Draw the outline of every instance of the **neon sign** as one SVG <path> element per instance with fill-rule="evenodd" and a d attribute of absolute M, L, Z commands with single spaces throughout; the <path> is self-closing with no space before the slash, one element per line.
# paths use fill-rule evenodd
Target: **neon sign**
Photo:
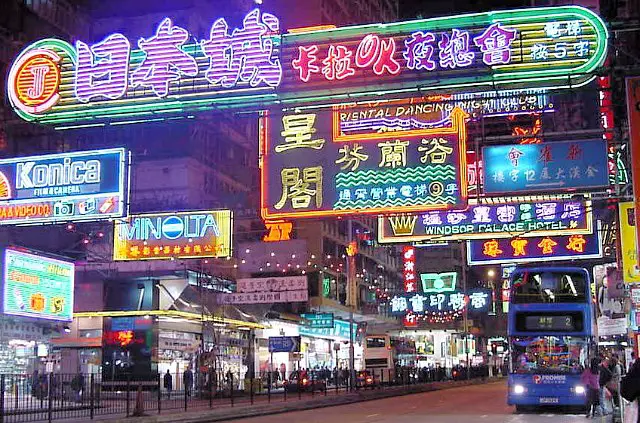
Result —
<path fill-rule="evenodd" d="M 593 214 L 591 208 L 591 201 L 585 197 L 572 199 L 556 200 L 541 200 L 537 201 L 509 198 L 493 203 L 473 203 L 465 210 L 435 211 L 420 213 L 378 217 L 378 237 L 380 243 L 419 242 L 433 240 L 443 241 L 471 239 L 502 238 L 509 238 L 519 234 L 523 237 L 545 236 L 575 234 L 591 234 L 593 230 Z"/>
<path fill-rule="evenodd" d="M 267 113 L 262 116 L 260 132 L 261 154 L 262 216 L 266 220 L 300 217 L 332 216 L 359 213 L 373 213 L 432 209 L 446 209 L 465 205 L 467 196 L 466 183 L 466 131 L 465 120 L 467 116 L 461 109 L 454 109 L 451 115 L 423 129 L 402 128 L 386 133 L 359 134 L 356 143 L 335 129 L 337 113 L 329 111 L 279 115 L 275 117 Z"/>
<path fill-rule="evenodd" d="M 557 261 L 602 258 L 603 254 L 599 230 L 595 234 L 583 235 L 579 234 L 571 235 L 522 238 L 477 240 L 467 241 L 467 260 L 470 265 L 476 265 L 537 262 L 541 260 L 548 261 Z"/>
<path fill-rule="evenodd" d="M 231 254 L 232 212 L 226 210 L 216 211 L 186 212 L 136 215 L 131 215 L 125 221 L 115 222 L 114 239 L 114 260 L 136 260 L 182 258 L 229 257 Z"/>
<path fill-rule="evenodd" d="M 109 149 L 81 152 L 77 152 L 6 159 L 0 160 L 0 225 L 28 224 L 94 220 L 121 217 L 126 214 L 126 199 L 129 183 L 129 154 L 123 149 Z"/>
<path fill-rule="evenodd" d="M 101 125 L 112 122 L 133 122 L 179 118 L 201 111 L 234 107 L 257 110 L 273 105 L 333 104 L 337 101 L 351 102 L 355 94 L 362 101 L 377 100 L 381 94 L 463 90 L 467 91 L 506 90 L 525 85 L 535 88 L 577 87 L 592 80 L 594 70 L 602 64 L 607 50 L 607 30 L 601 18 L 586 9 L 574 5 L 473 14 L 386 24 L 367 25 L 280 34 L 280 24 L 275 16 L 255 9 L 246 15 L 240 28 L 231 29 L 223 17 L 214 21 L 207 39 L 197 43 L 190 42 L 191 34 L 168 18 L 161 21 L 154 32 L 133 44 L 124 34 L 115 33 L 92 45 L 78 40 L 74 45 L 58 39 L 44 39 L 29 45 L 15 60 L 9 72 L 8 91 L 10 102 L 21 118 L 62 128 Z"/>
<path fill-rule="evenodd" d="M 390 301 L 390 310 L 392 314 L 409 314 L 420 315 L 442 313 L 458 313 L 468 306 L 470 312 L 487 312 L 492 299 L 491 290 L 480 288 L 470 289 L 468 294 L 455 290 L 448 292 L 442 292 L 425 294 L 415 293 L 407 293 L 392 297 Z"/>
<path fill-rule="evenodd" d="M 415 265 L 416 265 L 415 252 L 415 248 L 410 246 L 404 246 L 402 260 L 403 258 L 403 274 L 404 288 L 405 292 L 417 292 L 417 275 Z"/>

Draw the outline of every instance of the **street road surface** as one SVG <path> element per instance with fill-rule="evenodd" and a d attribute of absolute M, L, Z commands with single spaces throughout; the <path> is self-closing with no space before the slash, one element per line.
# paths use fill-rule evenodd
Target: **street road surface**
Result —
<path fill-rule="evenodd" d="M 275 415 L 233 420 L 234 423 L 273 423 L 292 422 L 315 423 L 416 423 L 420 422 L 437 423 L 530 423 L 596 422 L 600 423 L 605 422 L 602 418 L 586 419 L 584 415 L 566 414 L 559 410 L 548 409 L 538 413 L 516 414 L 514 407 L 506 406 L 506 382 L 485 384 L 390 398 L 374 401 L 369 401 L 346 405 Z M 608 417 L 607 422 L 612 421 Z"/>

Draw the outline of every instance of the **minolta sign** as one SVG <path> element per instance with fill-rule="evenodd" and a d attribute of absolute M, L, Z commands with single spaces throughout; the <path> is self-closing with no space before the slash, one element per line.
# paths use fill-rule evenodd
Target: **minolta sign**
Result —
<path fill-rule="evenodd" d="M 126 240 L 159 240 L 163 239 L 174 240 L 182 237 L 194 239 L 206 237 L 210 231 L 213 236 L 220 236 L 220 231 L 217 221 L 213 215 L 208 213 L 193 213 L 195 214 L 151 216 L 142 216 L 132 217 L 127 225 L 123 225 L 119 234 L 121 239 Z"/>
<path fill-rule="evenodd" d="M 0 160 L 0 225 L 71 222 L 126 217 L 126 198 L 129 188 L 129 171 L 130 155 L 123 149 L 106 149 L 14 158 Z"/>

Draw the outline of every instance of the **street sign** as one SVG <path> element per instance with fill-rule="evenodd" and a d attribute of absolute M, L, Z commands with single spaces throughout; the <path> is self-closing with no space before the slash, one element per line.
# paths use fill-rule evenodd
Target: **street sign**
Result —
<path fill-rule="evenodd" d="M 311 328 L 333 328 L 334 324 L 334 313 L 306 313 L 301 315 L 305 320 L 304 325 Z"/>
<path fill-rule="evenodd" d="M 269 343 L 268 348 L 270 353 L 283 352 L 300 352 L 300 336 L 282 336 L 280 337 L 269 337 Z"/>

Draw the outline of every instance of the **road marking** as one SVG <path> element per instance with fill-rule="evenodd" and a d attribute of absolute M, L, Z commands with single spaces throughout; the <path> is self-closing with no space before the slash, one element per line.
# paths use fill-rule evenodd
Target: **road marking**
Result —
<path fill-rule="evenodd" d="M 381 415 L 378 413 L 374 414 L 368 415 L 365 417 L 369 418 Z"/>
<path fill-rule="evenodd" d="M 489 416 L 487 415 L 482 415 L 481 418 L 486 418 Z"/>

